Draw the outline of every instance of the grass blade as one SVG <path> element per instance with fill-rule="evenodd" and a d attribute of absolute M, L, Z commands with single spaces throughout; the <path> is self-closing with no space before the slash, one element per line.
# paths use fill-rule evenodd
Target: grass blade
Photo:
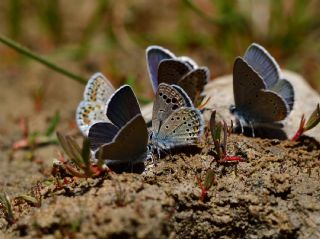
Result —
<path fill-rule="evenodd" d="M 309 130 L 313 128 L 318 124 L 319 124 L 320 120 L 320 109 L 319 104 L 318 104 L 316 109 L 313 112 L 309 118 L 304 128 L 304 132 L 305 131 Z"/>
<path fill-rule="evenodd" d="M 54 116 L 51 120 L 49 125 L 47 129 L 46 130 L 46 131 L 45 135 L 48 136 L 52 135 L 57 127 L 58 123 L 59 125 L 60 119 L 60 113 L 61 112 L 57 111 Z"/>

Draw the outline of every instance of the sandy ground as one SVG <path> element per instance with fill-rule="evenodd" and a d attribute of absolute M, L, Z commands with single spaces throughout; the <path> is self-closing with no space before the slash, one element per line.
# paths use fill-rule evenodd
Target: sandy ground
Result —
<path fill-rule="evenodd" d="M 164 156 L 155 166 L 149 163 L 143 174 L 124 173 L 107 175 L 97 179 L 75 179 L 67 178 L 67 182 L 62 188 L 57 188 L 51 175 L 52 163 L 60 147 L 56 145 L 45 146 L 34 150 L 32 154 L 30 150 L 11 151 L 11 145 L 22 137 L 19 120 L 26 116 L 29 120 L 30 131 L 44 131 L 55 112 L 59 110 L 61 114 L 61 122 L 58 127 L 59 131 L 77 134 L 74 122 L 74 114 L 76 107 L 82 96 L 83 87 L 71 81 L 66 80 L 41 67 L 33 67 L 33 71 L 19 69 L 20 72 L 27 72 L 23 76 L 14 74 L 15 69 L 6 69 L 1 73 L 0 88 L 4 89 L 0 97 L 2 102 L 0 120 L 0 187 L 13 199 L 22 194 L 28 194 L 38 183 L 41 194 L 41 205 L 32 205 L 22 200 L 14 200 L 15 223 L 9 226 L 2 214 L 0 218 L 0 238 L 188 238 L 320 238 L 320 146 L 318 142 L 307 137 L 298 142 L 250 138 L 232 134 L 229 140 L 228 149 L 229 154 L 240 156 L 245 160 L 237 165 L 222 165 L 214 162 L 210 140 L 203 138 L 198 147 L 186 148 L 173 152 L 173 156 Z M 201 191 L 197 178 L 203 180 L 209 168 L 213 169 L 215 177 L 214 184 L 209 190 L 204 202 L 199 200 Z M 46 85 L 42 111 L 35 112 L 31 92 L 42 84 Z"/>
<path fill-rule="evenodd" d="M 58 189 L 50 175 L 50 154 L 55 146 L 46 147 L 36 151 L 37 156 L 43 154 L 43 161 L 38 162 L 27 160 L 21 152 L 15 153 L 14 159 L 10 160 L 3 154 L 1 161 L 1 182 L 11 197 L 30 192 L 30 188 L 35 186 L 38 180 L 41 185 L 41 205 L 33 206 L 24 202 L 16 203 L 14 209 L 16 221 L 13 225 L 9 226 L 4 219 L 0 220 L 2 236 L 6 238 L 36 238 L 40 237 L 47 238 L 320 238 L 320 232 L 320 183 L 320 144 L 311 138 L 303 138 L 298 142 L 249 138 L 231 134 L 228 145 L 229 154 L 241 156 L 245 161 L 235 165 L 226 164 L 222 165 L 213 160 L 211 143 L 204 140 L 198 146 L 173 152 L 173 156 L 167 156 L 158 161 L 157 165 L 148 164 L 143 174 L 124 173 L 120 174 L 113 173 L 97 179 L 77 179 L 73 181 L 68 177 L 69 183 Z M 214 184 L 209 190 L 204 202 L 199 200 L 201 192 L 197 178 L 203 181 L 209 168 L 214 169 Z"/>

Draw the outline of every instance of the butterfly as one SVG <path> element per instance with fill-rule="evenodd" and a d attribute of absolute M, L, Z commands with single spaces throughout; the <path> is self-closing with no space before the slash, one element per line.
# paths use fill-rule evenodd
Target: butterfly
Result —
<path fill-rule="evenodd" d="M 105 106 L 108 100 L 115 91 L 114 87 L 112 85 L 109 80 L 100 73 L 95 73 L 89 80 L 86 85 L 83 96 L 83 100 L 79 104 L 76 111 L 76 121 L 79 128 L 82 133 L 83 133 L 86 137 L 88 133 L 88 129 L 93 123 L 103 121 L 101 122 L 108 121 L 107 115 L 106 117 L 105 112 Z"/>
<path fill-rule="evenodd" d="M 146 54 L 149 76 L 151 80 L 154 92 L 156 92 L 158 88 L 159 84 L 164 83 L 170 84 L 174 84 L 182 87 L 187 94 L 195 105 L 199 105 L 204 98 L 203 93 L 204 87 L 208 81 L 210 76 L 210 73 L 207 67 L 199 67 L 191 58 L 183 56 L 181 57 L 177 57 L 170 51 L 159 46 L 151 46 L 146 49 Z"/>
<path fill-rule="evenodd" d="M 253 42 L 246 51 L 244 57 L 237 57 L 234 64 L 233 73 L 233 86 L 235 105 L 230 107 L 230 111 L 235 115 L 239 122 L 243 134 L 243 126 L 250 126 L 252 129 L 252 133 L 254 137 L 254 126 L 263 125 L 267 126 L 278 125 L 277 122 L 284 120 L 293 108 L 294 102 L 294 92 L 293 87 L 290 82 L 280 77 L 280 68 L 272 56 L 261 46 Z"/>
<path fill-rule="evenodd" d="M 203 132 L 204 126 L 203 118 L 199 110 L 194 107 L 191 100 L 182 88 L 176 85 L 171 85 L 164 83 L 160 83 L 156 93 L 156 95 L 153 107 L 152 118 L 152 125 L 150 137 L 150 145 L 159 152 L 162 150 L 166 151 L 166 150 L 181 146 L 185 146 L 195 144 Z"/>
<path fill-rule="evenodd" d="M 148 139 L 149 135 L 146 123 L 141 114 L 139 103 L 133 91 L 129 85 L 124 85 L 114 92 L 109 99 L 106 106 L 106 116 L 111 122 L 99 122 L 95 123 L 89 127 L 88 134 L 89 141 L 90 141 L 92 150 L 95 151 L 95 158 L 105 160 L 108 166 L 121 163 L 128 163 L 133 164 L 142 162 L 147 158 L 149 153 L 148 144 Z"/>

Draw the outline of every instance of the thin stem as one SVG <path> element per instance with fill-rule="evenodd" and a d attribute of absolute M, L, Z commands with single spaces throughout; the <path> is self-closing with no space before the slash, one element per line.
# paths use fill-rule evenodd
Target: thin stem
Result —
<path fill-rule="evenodd" d="M 207 192 L 207 190 L 203 185 L 200 178 L 196 176 L 196 179 L 201 190 L 201 192 L 199 200 L 202 202 L 204 202 Z"/>
<path fill-rule="evenodd" d="M 305 121 L 304 113 L 301 118 L 299 128 L 291 140 L 293 141 L 297 141 L 298 138 L 303 134 L 305 130 L 304 130 L 306 119 Z"/>
<path fill-rule="evenodd" d="M 44 58 L 26 48 L 22 46 L 16 42 L 6 37 L 0 35 L 0 42 L 22 54 L 37 61 L 42 64 L 50 68 L 55 71 L 60 73 L 82 84 L 86 84 L 87 80 L 84 78 L 68 71 L 65 69 L 58 66 Z"/>
<path fill-rule="evenodd" d="M 194 4 L 192 0 L 183 0 L 183 1 L 186 5 L 187 6 L 193 11 L 201 17 L 211 23 L 216 24 L 220 24 L 220 22 L 216 19 L 214 19 L 204 13 L 201 9 L 196 6 L 196 4 Z"/>

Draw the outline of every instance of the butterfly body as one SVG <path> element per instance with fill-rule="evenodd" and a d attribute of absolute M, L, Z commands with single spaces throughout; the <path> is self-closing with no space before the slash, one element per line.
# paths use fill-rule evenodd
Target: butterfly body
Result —
<path fill-rule="evenodd" d="M 88 137 L 95 152 L 95 157 L 98 159 L 103 159 L 108 165 L 129 164 L 133 165 L 144 161 L 149 156 L 148 143 L 148 132 L 146 124 L 141 114 L 140 108 L 137 99 L 130 86 L 124 85 L 117 90 L 108 100 L 106 108 L 106 115 L 111 122 L 98 122 L 92 125 L 89 129 Z"/>
<path fill-rule="evenodd" d="M 292 85 L 286 80 L 280 78 L 279 67 L 275 61 L 266 50 L 257 44 L 252 44 L 248 49 L 244 57 L 239 57 L 235 60 L 233 72 L 233 84 L 235 105 L 230 107 L 230 111 L 235 115 L 239 122 L 243 133 L 243 126 L 251 126 L 254 136 L 254 126 L 263 125 L 282 125 L 278 123 L 285 119 L 293 108 L 294 98 L 294 93 Z"/>
<path fill-rule="evenodd" d="M 156 98 L 154 103 L 152 119 L 152 127 L 150 137 L 150 143 L 155 149 L 166 150 L 177 147 L 195 144 L 203 132 L 204 125 L 202 115 L 198 109 L 194 108 L 190 99 L 180 86 L 173 85 L 169 85 L 165 83 L 161 83 L 156 94 Z"/>
<path fill-rule="evenodd" d="M 185 56 L 181 57 L 176 57 L 173 53 L 168 50 L 158 46 L 152 46 L 147 48 L 146 52 L 147 58 L 149 75 L 151 80 L 154 92 L 157 92 L 158 87 L 161 83 L 174 84 L 180 86 L 187 94 L 190 98 L 194 104 L 199 105 L 203 99 L 203 93 L 204 87 L 209 80 L 210 74 L 208 68 L 204 67 L 200 67 L 191 59 Z"/>

